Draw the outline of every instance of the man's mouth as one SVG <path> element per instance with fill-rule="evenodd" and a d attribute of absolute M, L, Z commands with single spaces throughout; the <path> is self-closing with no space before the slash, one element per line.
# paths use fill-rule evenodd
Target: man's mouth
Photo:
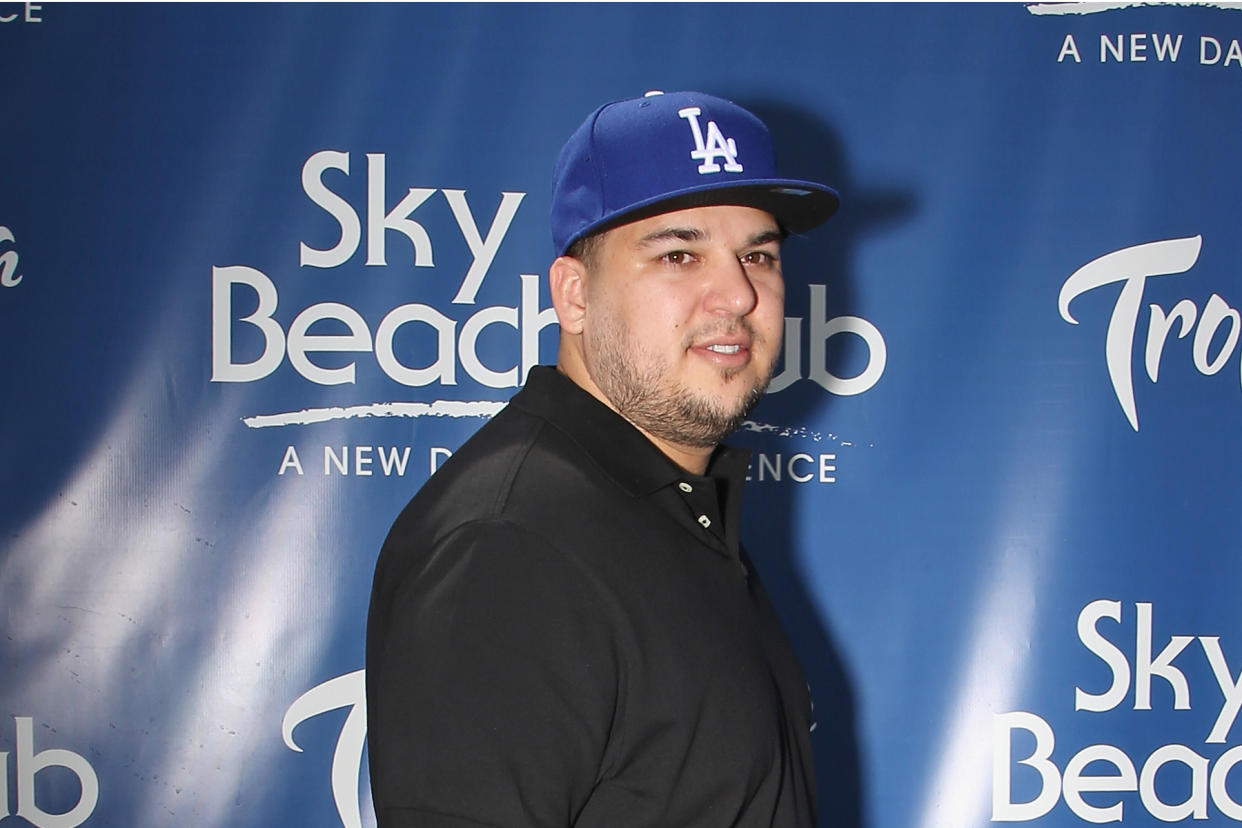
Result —
<path fill-rule="evenodd" d="M 726 354 L 735 354 L 740 350 L 740 346 L 736 344 L 727 345 L 725 344 L 708 345 L 706 349 L 717 353 Z"/>

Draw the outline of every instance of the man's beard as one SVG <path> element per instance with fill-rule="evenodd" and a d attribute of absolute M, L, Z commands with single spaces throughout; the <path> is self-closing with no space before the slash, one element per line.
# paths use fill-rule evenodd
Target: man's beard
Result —
<path fill-rule="evenodd" d="M 743 424 L 746 417 L 763 396 L 771 377 L 774 364 L 729 408 L 714 399 L 698 396 L 668 376 L 668 366 L 648 353 L 622 333 L 610 319 L 609 324 L 603 325 L 595 342 L 596 368 L 592 379 L 621 415 L 651 435 L 678 445 L 697 448 L 712 448 Z M 740 370 L 722 374 L 726 383 L 748 381 L 741 377 Z M 739 323 L 748 332 L 753 346 L 762 342 L 745 319 Z"/>

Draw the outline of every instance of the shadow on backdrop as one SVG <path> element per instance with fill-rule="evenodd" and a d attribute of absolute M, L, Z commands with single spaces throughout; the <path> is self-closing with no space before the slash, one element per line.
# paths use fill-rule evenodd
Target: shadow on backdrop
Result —
<path fill-rule="evenodd" d="M 826 546 L 798 553 L 796 526 L 818 520 L 797 505 L 802 487 L 786 481 L 780 485 L 748 485 L 743 526 L 748 550 L 780 615 L 805 672 L 814 699 L 816 727 L 811 736 L 816 764 L 820 827 L 825 828 L 866 828 L 865 787 L 857 728 L 857 701 L 852 678 L 830 625 L 828 608 L 817 605 L 799 561 L 812 555 L 846 555 L 849 551 Z M 840 192 L 841 209 L 826 225 L 787 245 L 783 252 L 788 316 L 807 319 L 809 284 L 826 285 L 827 318 L 854 313 L 853 260 L 856 248 L 865 236 L 912 216 L 916 205 L 913 193 L 867 191 L 850 179 L 840 140 L 826 123 L 794 105 L 772 100 L 756 101 L 734 99 L 760 117 L 772 131 L 781 175 L 828 183 Z M 755 421 L 820 431 L 832 398 L 822 387 L 804 378 L 776 396 L 768 396 L 753 415 Z M 856 336 L 834 336 L 827 364 L 834 376 L 854 377 L 869 357 L 865 343 Z M 769 455 L 803 450 L 778 433 L 739 432 L 730 441 Z M 831 526 L 823 526 L 814 534 L 831 540 Z M 802 348 L 807 349 L 807 326 L 804 322 Z"/>

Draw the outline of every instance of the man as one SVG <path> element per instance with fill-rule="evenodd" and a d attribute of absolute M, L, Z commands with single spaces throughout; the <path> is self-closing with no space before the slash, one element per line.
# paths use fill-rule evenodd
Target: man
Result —
<path fill-rule="evenodd" d="M 719 445 L 761 396 L 777 361 L 784 326 L 780 240 L 826 220 L 837 208 L 837 194 L 822 185 L 777 177 L 767 128 L 749 112 L 725 100 L 697 93 L 652 94 L 600 107 L 567 141 L 555 169 L 551 221 L 556 257 L 548 281 L 561 332 L 557 368 L 534 368 L 522 390 L 433 476 L 397 519 L 379 556 L 368 624 L 367 671 L 371 781 L 379 826 L 622 826 L 627 827 L 813 826 L 815 800 L 808 732 L 813 725 L 808 687 L 737 537 L 746 454 Z"/>

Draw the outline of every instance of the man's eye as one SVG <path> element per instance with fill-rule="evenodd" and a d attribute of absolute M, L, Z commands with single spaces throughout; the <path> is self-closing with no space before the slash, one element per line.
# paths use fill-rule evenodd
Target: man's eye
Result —
<path fill-rule="evenodd" d="M 685 251 L 671 251 L 663 255 L 662 258 L 666 263 L 673 265 L 682 265 L 687 264 L 690 260 L 690 254 Z"/>
<path fill-rule="evenodd" d="M 776 261 L 775 257 L 770 253 L 765 251 L 753 251 L 746 254 L 742 257 L 742 263 L 750 265 L 771 265 Z"/>

